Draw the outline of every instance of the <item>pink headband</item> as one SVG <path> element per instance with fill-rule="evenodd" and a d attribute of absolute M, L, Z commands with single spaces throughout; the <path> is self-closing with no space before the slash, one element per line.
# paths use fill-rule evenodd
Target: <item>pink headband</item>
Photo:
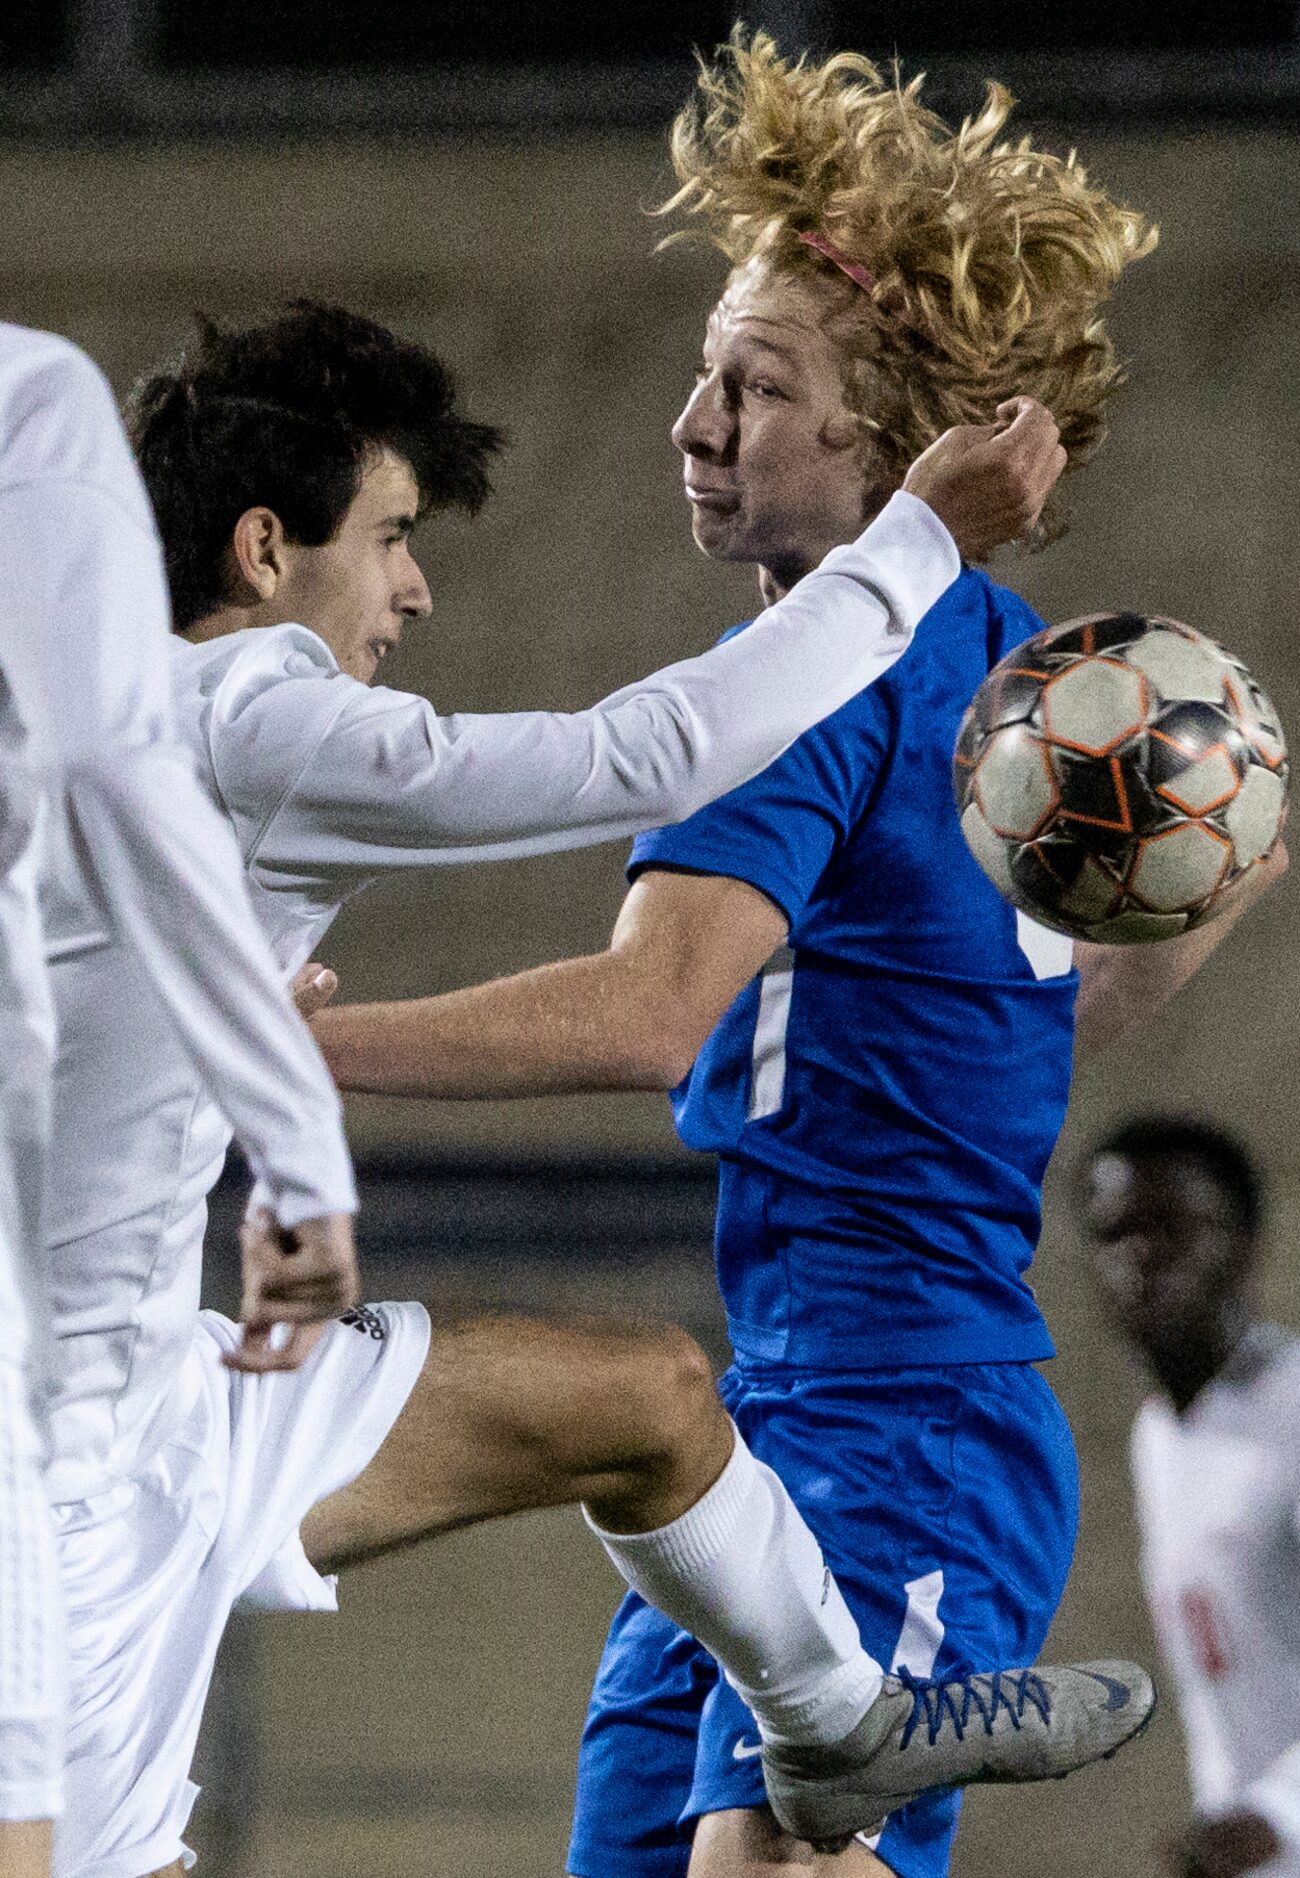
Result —
<path fill-rule="evenodd" d="M 825 236 L 818 233 L 806 232 L 799 236 L 800 242 L 818 251 L 842 272 L 868 293 L 876 287 L 876 277 L 864 266 L 855 262 Z"/>

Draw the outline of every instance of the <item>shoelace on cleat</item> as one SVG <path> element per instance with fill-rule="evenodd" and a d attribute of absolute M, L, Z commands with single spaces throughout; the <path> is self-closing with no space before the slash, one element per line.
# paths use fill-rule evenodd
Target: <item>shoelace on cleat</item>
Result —
<path fill-rule="evenodd" d="M 1045 1723 L 1050 1721 L 1050 1696 L 1043 1679 L 1032 1671 L 977 1673 L 941 1681 L 916 1678 L 901 1669 L 897 1678 L 913 1696 L 913 1708 L 901 1736 L 900 1749 L 906 1749 L 917 1728 L 925 1723 L 929 1745 L 934 1746 L 946 1722 L 950 1722 L 957 1739 L 961 1741 L 973 1720 L 977 1720 L 991 1737 L 999 1708 L 1006 1711 L 1014 1728 L 1019 1729 L 1027 1709 L 1034 1709 Z"/>

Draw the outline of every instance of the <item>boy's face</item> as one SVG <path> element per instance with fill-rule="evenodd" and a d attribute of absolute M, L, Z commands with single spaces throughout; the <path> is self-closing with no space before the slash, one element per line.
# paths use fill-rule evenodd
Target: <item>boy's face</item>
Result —
<path fill-rule="evenodd" d="M 327 643 L 343 670 L 366 684 L 373 681 L 388 650 L 399 642 L 404 621 L 431 613 L 431 596 L 423 574 L 411 553 L 409 538 L 418 514 L 419 496 L 413 473 L 406 462 L 387 450 L 368 463 L 356 495 L 335 535 L 319 548 L 286 542 L 282 548 L 282 573 L 275 592 L 275 604 L 282 617 L 305 625 Z"/>
<path fill-rule="evenodd" d="M 1245 1307 L 1255 1268 L 1254 1246 L 1217 1179 L 1190 1158 L 1175 1155 L 1160 1163 L 1106 1153 L 1093 1160 L 1085 1175 L 1083 1221 L 1093 1273 L 1112 1320 L 1151 1357 L 1212 1337 L 1219 1324 L 1237 1316 Z"/>
<path fill-rule="evenodd" d="M 673 429 L 673 440 L 682 454 L 695 542 L 710 558 L 756 563 L 771 570 L 786 587 L 816 564 L 832 546 L 855 538 L 885 494 L 872 501 L 864 476 L 859 423 L 845 402 L 841 363 L 835 345 L 820 322 L 814 296 L 797 283 L 773 274 L 758 258 L 736 271 L 709 319 L 696 387 Z"/>

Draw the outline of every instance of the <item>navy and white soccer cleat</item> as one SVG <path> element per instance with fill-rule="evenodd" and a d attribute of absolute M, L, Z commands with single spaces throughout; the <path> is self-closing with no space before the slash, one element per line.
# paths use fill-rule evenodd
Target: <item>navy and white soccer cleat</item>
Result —
<path fill-rule="evenodd" d="M 770 1804 L 783 1829 L 821 1851 L 841 1851 L 857 1834 L 875 1832 L 888 1814 L 926 1790 L 982 1782 L 1028 1782 L 1064 1776 L 1092 1762 L 1110 1757 L 1147 1725 L 1157 1700 L 1151 1678 L 1135 1663 L 1105 1660 L 1086 1664 L 971 1674 L 939 1682 L 887 1675 L 883 1690 L 853 1731 L 833 1745 L 765 1745 L 763 1769 Z"/>

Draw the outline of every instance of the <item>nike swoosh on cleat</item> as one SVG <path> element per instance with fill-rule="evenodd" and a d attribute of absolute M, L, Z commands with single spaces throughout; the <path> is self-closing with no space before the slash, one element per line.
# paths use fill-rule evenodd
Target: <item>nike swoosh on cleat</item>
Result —
<path fill-rule="evenodd" d="M 732 1756 L 734 1760 L 739 1761 L 761 1754 L 762 1750 L 762 1744 L 749 1745 L 741 1738 L 733 1745 Z"/>
<path fill-rule="evenodd" d="M 1091 1679 L 1099 1683 L 1107 1691 L 1106 1712 L 1116 1712 L 1127 1706 L 1131 1699 L 1131 1692 L 1125 1684 L 1094 1671 L 1089 1670 L 1084 1672 Z"/>

